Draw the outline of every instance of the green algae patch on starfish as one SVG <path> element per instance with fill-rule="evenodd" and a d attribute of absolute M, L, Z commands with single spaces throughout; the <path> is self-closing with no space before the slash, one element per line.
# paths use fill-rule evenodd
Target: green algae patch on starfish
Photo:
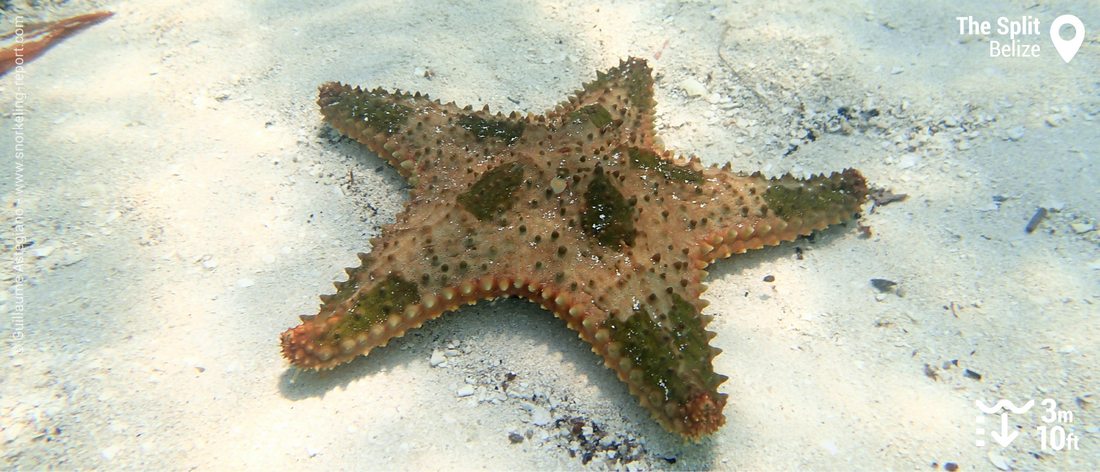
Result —
<path fill-rule="evenodd" d="M 621 345 L 621 354 L 641 370 L 643 380 L 641 384 L 659 390 L 665 402 L 687 403 L 699 389 L 713 389 L 721 382 L 713 372 L 710 362 L 710 353 L 706 333 L 699 320 L 699 314 L 693 306 L 677 294 L 672 294 L 673 302 L 669 312 L 655 319 L 645 308 L 639 308 L 626 321 L 610 320 L 609 327 L 612 341 Z M 694 378 L 702 381 L 700 385 L 689 385 L 685 380 Z"/>
<path fill-rule="evenodd" d="M 636 168 L 655 171 L 663 176 L 668 180 L 677 180 L 689 183 L 699 183 L 703 181 L 702 174 L 694 170 L 676 165 L 662 158 L 651 151 L 634 147 L 627 148 L 631 164 Z"/>
<path fill-rule="evenodd" d="M 496 138 L 510 145 L 516 142 L 523 134 L 525 127 L 525 122 L 521 121 L 501 120 L 496 120 L 483 118 L 472 115 L 466 115 L 458 119 L 458 125 L 472 133 L 477 141 L 481 142 L 488 138 Z"/>
<path fill-rule="evenodd" d="M 391 273 L 377 285 L 365 294 L 359 297 L 354 306 L 334 330 L 334 334 L 341 337 L 367 331 L 372 327 L 386 321 L 390 315 L 401 313 L 406 307 L 419 301 L 420 295 L 416 284 Z"/>
<path fill-rule="evenodd" d="M 788 220 L 793 217 L 803 218 L 810 214 L 829 212 L 834 212 L 843 207 L 852 205 L 859 198 L 854 191 L 843 184 L 833 185 L 828 181 L 824 181 L 827 177 L 822 176 L 814 178 L 807 182 L 801 182 L 797 185 L 773 184 L 765 191 L 763 198 L 769 209 L 782 219 Z"/>
<path fill-rule="evenodd" d="M 633 245 L 636 234 L 633 222 L 633 211 L 631 206 L 602 170 L 597 168 L 585 192 L 585 205 L 581 218 L 581 224 L 586 233 L 596 238 L 599 243 L 605 246 L 617 247 L 622 244 Z"/>
<path fill-rule="evenodd" d="M 652 96 L 651 79 L 647 74 L 631 73 L 627 76 L 625 85 L 630 102 L 637 108 L 642 111 L 647 111 L 652 107 L 653 101 Z"/>
<path fill-rule="evenodd" d="M 627 101 L 631 107 L 643 112 L 649 111 L 654 106 L 651 75 L 650 70 L 644 61 L 632 58 L 605 73 L 597 71 L 597 79 L 585 85 L 585 90 L 598 90 L 609 86 L 618 89 L 625 93 Z"/>
<path fill-rule="evenodd" d="M 398 131 L 407 121 L 412 109 L 406 106 L 393 102 L 391 98 L 373 92 L 359 100 L 346 104 L 333 105 L 338 107 L 342 106 L 347 107 L 347 112 L 351 119 L 361 121 L 374 131 L 391 135 Z"/>
<path fill-rule="evenodd" d="M 609 111 L 600 104 L 593 104 L 581 108 L 570 114 L 570 120 L 575 124 L 581 124 L 588 120 L 598 129 L 602 128 L 612 122 L 612 118 Z"/>
<path fill-rule="evenodd" d="M 523 181 L 524 171 L 524 166 L 518 162 L 514 162 L 496 167 L 484 173 L 474 185 L 466 192 L 458 196 L 458 202 L 481 221 L 486 221 L 510 209 L 514 203 L 513 194 Z"/>

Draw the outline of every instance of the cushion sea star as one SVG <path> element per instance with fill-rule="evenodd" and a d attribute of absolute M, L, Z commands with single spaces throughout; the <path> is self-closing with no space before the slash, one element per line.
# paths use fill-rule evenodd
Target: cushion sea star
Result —
<path fill-rule="evenodd" d="M 318 102 L 327 123 L 389 161 L 413 185 L 407 208 L 371 242 L 371 254 L 360 254 L 361 267 L 348 269 L 349 280 L 336 284 L 337 294 L 322 297 L 321 310 L 282 334 L 282 352 L 295 367 L 324 370 L 349 361 L 460 305 L 503 296 L 517 296 L 534 301 L 564 320 L 606 363 L 663 427 L 694 440 L 721 427 L 726 396 L 717 390 L 726 377 L 715 373 L 711 361 L 720 351 L 707 343 L 715 334 L 704 329 L 711 317 L 702 313 L 705 269 L 714 259 L 786 241 L 853 217 L 867 196 L 866 182 L 857 170 L 803 179 L 742 174 L 674 156 L 660 145 L 654 131 L 653 78 L 645 60 L 631 58 L 605 73 L 546 115 L 505 116 L 433 101 L 424 95 L 354 88 L 338 83 L 322 84 Z"/>
<path fill-rule="evenodd" d="M 103 21 L 112 16 L 113 12 L 95 12 L 46 23 L 28 25 L 10 33 L 0 36 L 0 42 L 13 42 L 13 44 L 0 50 L 0 77 L 17 67 L 38 57 L 51 47 L 63 39 L 84 29 Z"/>

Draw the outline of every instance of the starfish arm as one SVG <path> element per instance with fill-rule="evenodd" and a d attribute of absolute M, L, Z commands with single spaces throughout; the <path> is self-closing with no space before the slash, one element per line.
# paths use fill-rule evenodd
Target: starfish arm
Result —
<path fill-rule="evenodd" d="M 112 16 L 113 12 L 102 11 L 72 17 L 47 23 L 30 25 L 19 32 L 20 37 L 16 44 L 0 49 L 0 77 L 20 64 L 31 61 L 62 40 L 86 28 L 103 21 Z M 0 42 L 7 42 L 16 36 L 15 32 L 11 32 L 0 37 Z"/>
<path fill-rule="evenodd" d="M 656 105 L 653 95 L 653 80 L 650 69 L 645 60 L 630 58 L 606 72 L 598 71 L 596 80 L 587 83 L 573 95 L 546 114 L 548 121 L 568 125 L 584 125 L 581 132 L 602 134 L 613 130 L 613 137 L 603 137 L 600 141 L 644 147 L 658 145 L 654 125 L 654 112 Z"/>
<path fill-rule="evenodd" d="M 337 293 L 321 297 L 322 304 L 317 315 L 302 316 L 301 324 L 284 332 L 281 339 L 283 354 L 296 367 L 311 369 L 328 369 L 366 354 L 428 321 L 468 303 L 509 294 L 520 285 L 502 271 L 488 264 L 472 265 L 470 253 L 477 254 L 477 248 L 462 244 L 470 240 L 460 224 L 444 224 L 444 218 L 454 218 L 454 223 L 462 223 L 465 219 L 434 207 L 416 205 L 414 200 L 406 212 L 399 215 L 397 222 L 384 228 L 381 235 L 371 241 L 373 248 L 370 254 L 360 254 L 361 266 L 347 269 L 348 281 L 335 283 Z"/>
<path fill-rule="evenodd" d="M 325 121 L 341 133 L 357 141 L 386 160 L 416 188 L 424 174 L 447 172 L 436 167 L 444 165 L 457 168 L 459 163 L 469 165 L 465 158 L 470 155 L 493 156 L 515 146 L 530 123 L 530 117 L 521 117 L 514 113 L 507 116 L 489 113 L 488 106 L 477 112 L 470 107 L 460 108 L 453 103 L 444 104 L 418 93 L 391 92 L 381 89 L 366 90 L 330 81 L 320 87 L 318 102 Z"/>
<path fill-rule="evenodd" d="M 694 235 L 699 260 L 708 263 L 716 259 L 785 242 L 851 219 L 858 214 L 867 196 L 867 185 L 862 175 L 853 169 L 801 179 L 788 175 L 769 179 L 760 174 L 734 174 L 722 169 L 711 168 L 704 171 L 706 179 L 702 192 L 711 198 L 705 207 L 695 206 L 687 217 L 689 223 L 709 218 L 712 224 Z"/>
<path fill-rule="evenodd" d="M 718 388 L 728 377 L 714 373 L 713 360 L 721 351 L 708 345 L 715 334 L 705 329 L 711 318 L 700 313 L 706 303 L 697 297 L 687 296 L 686 291 L 702 292 L 702 284 L 694 283 L 690 287 L 652 293 L 640 300 L 634 299 L 625 316 L 608 316 L 603 310 L 609 301 L 586 304 L 566 304 L 550 308 L 580 333 L 580 337 L 591 344 L 593 352 L 602 357 L 606 366 L 612 369 L 655 420 L 668 430 L 693 440 L 717 430 L 726 421 L 722 413 L 727 395 L 718 392 Z M 624 289 L 634 285 L 650 285 L 658 276 L 653 273 L 638 273 L 638 277 L 623 284 Z M 604 292 L 591 299 L 615 298 Z"/>

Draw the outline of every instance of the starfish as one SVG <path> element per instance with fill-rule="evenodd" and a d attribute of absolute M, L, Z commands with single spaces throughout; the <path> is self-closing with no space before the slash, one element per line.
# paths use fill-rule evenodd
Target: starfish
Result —
<path fill-rule="evenodd" d="M 13 44 L 0 50 L 0 76 L 17 67 L 36 58 L 63 39 L 82 30 L 105 20 L 114 14 L 103 11 L 76 16 L 53 22 L 29 25 L 25 28 L 20 27 L 15 31 L 0 36 L 0 42 L 12 42 Z"/>
<path fill-rule="evenodd" d="M 321 309 L 281 335 L 282 353 L 295 367 L 326 370 L 364 354 L 444 313 L 481 300 L 512 296 L 532 300 L 564 320 L 618 376 L 654 419 L 667 429 L 693 441 L 720 428 L 727 396 L 717 389 L 728 378 L 715 372 L 711 362 L 720 351 L 708 344 L 715 334 L 705 329 L 712 316 L 703 313 L 706 267 L 716 259 L 787 241 L 854 217 L 867 196 L 867 184 L 856 169 L 803 179 L 788 176 L 770 179 L 758 173 L 744 174 L 676 156 L 662 148 L 654 131 L 653 78 L 645 60 L 631 58 L 604 72 L 546 115 L 504 115 L 433 101 L 426 95 L 363 89 L 333 82 L 321 85 L 318 102 L 326 122 L 391 163 L 412 186 L 410 199 L 394 224 L 384 227 L 357 268 L 347 268 L 348 281 L 336 283 L 336 294 L 321 297 Z"/>

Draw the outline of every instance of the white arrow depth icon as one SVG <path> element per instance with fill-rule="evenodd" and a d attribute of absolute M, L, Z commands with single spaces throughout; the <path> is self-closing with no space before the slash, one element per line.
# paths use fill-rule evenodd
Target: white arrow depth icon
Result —
<path fill-rule="evenodd" d="M 1020 434 L 1016 431 L 1010 430 L 1008 420 L 1008 413 L 1001 413 L 1001 432 L 994 431 L 989 434 L 1001 447 L 1006 447 Z"/>

